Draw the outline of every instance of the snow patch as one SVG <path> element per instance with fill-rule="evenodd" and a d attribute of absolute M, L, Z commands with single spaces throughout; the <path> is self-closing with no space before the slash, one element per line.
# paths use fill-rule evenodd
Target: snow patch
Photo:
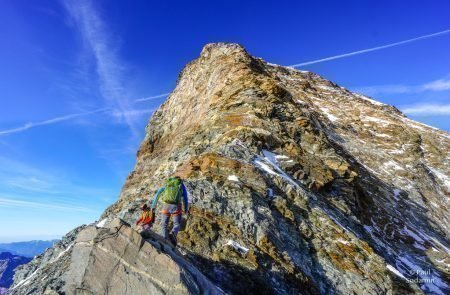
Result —
<path fill-rule="evenodd" d="M 393 273 L 402 278 L 406 280 L 406 278 L 395 268 L 391 265 L 387 264 L 387 269 L 391 271 Z"/>
<path fill-rule="evenodd" d="M 392 124 L 390 121 L 374 117 L 368 116 L 367 116 L 364 117 L 363 115 L 362 120 L 367 121 L 373 122 L 378 124 L 384 126 Z"/>
<path fill-rule="evenodd" d="M 235 175 L 229 175 L 227 179 L 231 181 L 240 182 L 239 178 Z"/>
<path fill-rule="evenodd" d="M 231 240 L 227 240 L 229 241 L 224 245 L 226 246 L 230 246 L 237 250 L 237 251 L 241 252 L 245 254 L 249 251 L 249 249 L 241 245 L 235 241 Z"/>
<path fill-rule="evenodd" d="M 37 273 L 41 268 L 39 267 L 29 276 L 26 278 L 22 280 L 16 285 L 12 288 L 10 289 L 12 290 L 18 288 L 18 287 L 28 285 L 31 281 L 31 280 Z M 66 249 L 60 253 L 58 255 L 55 259 L 49 262 L 50 265 L 58 260 L 73 247 L 75 243 L 71 243 Z"/>
<path fill-rule="evenodd" d="M 107 218 L 106 218 L 102 220 L 96 224 L 97 229 L 98 228 L 100 228 L 104 227 L 107 221 Z"/>
<path fill-rule="evenodd" d="M 394 189 L 393 191 L 395 200 L 399 200 L 400 193 L 403 191 L 399 189 Z"/>
<path fill-rule="evenodd" d="M 74 245 L 74 243 L 71 244 L 63 251 L 56 257 L 57 258 L 50 263 L 52 263 L 56 261 L 60 258 L 71 249 Z"/>
<path fill-rule="evenodd" d="M 342 239 L 338 239 L 337 242 L 342 243 L 340 244 L 348 245 L 350 242 L 346 240 Z"/>
<path fill-rule="evenodd" d="M 380 106 L 386 106 L 386 104 L 379 102 L 365 96 L 358 94 L 353 94 L 357 97 L 361 99 L 369 102 L 375 105 Z"/>
<path fill-rule="evenodd" d="M 257 156 L 257 160 L 255 160 L 255 163 L 267 172 L 273 175 L 276 175 L 281 177 L 293 185 L 297 188 L 301 189 L 300 185 L 295 181 L 278 166 L 278 162 L 276 157 L 277 155 L 271 152 L 266 150 L 262 150 L 262 152 L 264 156 L 264 158 Z"/>
<path fill-rule="evenodd" d="M 441 172 L 433 168 L 429 167 L 428 167 L 439 180 L 442 181 L 447 190 L 450 191 L 450 178 L 448 176 Z"/>
<path fill-rule="evenodd" d="M 266 164 L 258 160 L 255 160 L 255 164 L 256 164 L 262 169 L 270 174 L 275 175 L 279 175 L 274 171 Z"/>
<path fill-rule="evenodd" d="M 30 283 L 32 278 L 35 276 L 40 269 L 41 268 L 37 268 L 31 275 L 26 278 L 22 280 L 16 285 L 12 288 L 10 289 L 13 290 L 21 286 L 22 286 L 26 285 Z"/>
<path fill-rule="evenodd" d="M 284 155 L 275 155 L 275 158 L 278 159 L 288 159 L 290 158 Z"/>
<path fill-rule="evenodd" d="M 338 120 L 338 118 L 330 113 L 329 110 L 329 109 L 321 107 L 320 109 L 327 117 L 330 121 L 334 122 Z"/>
<path fill-rule="evenodd" d="M 319 89 L 325 90 L 331 92 L 337 92 L 338 90 L 333 87 L 328 86 L 324 85 L 315 85 L 316 88 L 321 88 Z"/>

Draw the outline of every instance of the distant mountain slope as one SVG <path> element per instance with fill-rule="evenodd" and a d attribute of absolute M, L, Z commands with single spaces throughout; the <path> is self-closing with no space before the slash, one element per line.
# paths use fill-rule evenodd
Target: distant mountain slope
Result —
<path fill-rule="evenodd" d="M 0 294 L 3 294 L 1 288 L 8 288 L 13 282 L 14 271 L 17 266 L 30 262 L 31 258 L 20 256 L 14 255 L 8 252 L 2 252 L 0 255 Z"/>
<path fill-rule="evenodd" d="M 28 257 L 33 257 L 40 254 L 44 252 L 47 248 L 52 247 L 57 240 L 44 241 L 40 240 L 35 240 L 31 241 L 20 242 L 6 243 L 0 243 L 0 252 L 8 252 L 17 255 Z"/>

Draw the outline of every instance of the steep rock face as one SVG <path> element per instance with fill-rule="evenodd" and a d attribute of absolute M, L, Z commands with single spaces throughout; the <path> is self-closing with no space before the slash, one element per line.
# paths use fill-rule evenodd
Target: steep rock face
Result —
<path fill-rule="evenodd" d="M 19 269 L 16 278 L 16 283 L 11 290 L 11 294 L 168 294 L 190 294 L 195 293 L 222 294 L 221 290 L 216 287 L 199 271 L 187 262 L 168 245 L 151 239 L 144 241 L 140 234 L 132 229 L 129 225 L 118 219 L 114 219 L 110 222 L 99 225 L 93 225 L 82 227 L 67 235 L 60 244 L 64 249 L 50 253 L 48 252 L 36 258 L 32 264 Z"/>
<path fill-rule="evenodd" d="M 31 258 L 24 257 L 22 256 L 14 255 L 8 252 L 2 252 L 0 255 L 0 288 L 6 289 L 3 291 L 6 292 L 6 290 L 13 282 L 14 271 L 18 266 L 30 262 Z"/>
<path fill-rule="evenodd" d="M 179 244 L 186 252 L 185 260 L 228 293 L 307 294 L 416 294 L 425 293 L 444 294 L 450 291 L 445 267 L 448 262 L 448 211 L 450 134 L 407 119 L 396 109 L 344 89 L 314 74 L 270 64 L 251 56 L 239 45 L 218 43 L 205 46 L 199 58 L 188 64 L 180 75 L 177 86 L 165 103 L 154 113 L 147 127 L 147 134 L 138 152 L 136 165 L 126 182 L 118 201 L 104 212 L 102 219 L 111 220 L 117 217 L 131 223 L 137 218 L 139 203 L 148 200 L 167 177 L 176 174 L 184 178 L 190 194 L 192 213 L 179 236 Z"/>

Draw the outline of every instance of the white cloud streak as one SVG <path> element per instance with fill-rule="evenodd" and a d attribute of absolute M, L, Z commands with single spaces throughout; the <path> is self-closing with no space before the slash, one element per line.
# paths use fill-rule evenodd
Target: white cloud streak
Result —
<path fill-rule="evenodd" d="M 117 55 L 117 46 L 114 44 L 113 39 L 105 24 L 96 10 L 92 1 L 87 0 L 75 1 L 68 0 L 64 2 L 66 9 L 73 20 L 87 46 L 88 50 L 93 54 L 96 62 L 96 71 L 100 81 L 100 89 L 103 97 L 111 108 L 120 110 L 125 115 L 121 117 L 129 127 L 134 137 L 139 139 L 139 134 L 133 116 L 127 116 L 127 112 L 131 109 L 132 100 L 127 99 L 128 96 L 125 90 L 124 83 L 124 71 L 126 70 L 122 62 Z"/>
<path fill-rule="evenodd" d="M 111 114 L 112 116 L 117 118 L 132 117 L 139 117 L 153 113 L 156 110 L 153 108 L 151 109 L 136 109 L 124 111 L 115 110 L 111 112 Z"/>
<path fill-rule="evenodd" d="M 367 95 L 390 94 L 396 94 L 419 93 L 429 91 L 445 91 L 450 90 L 450 78 L 443 78 L 431 82 L 419 85 L 401 85 L 401 84 L 370 86 L 361 87 L 357 87 L 351 88 L 353 91 Z"/>
<path fill-rule="evenodd" d="M 407 106 L 406 106 L 400 109 L 404 112 L 404 113 L 409 115 L 424 116 L 449 116 L 450 114 L 450 104 L 417 104 L 419 105 Z"/>
<path fill-rule="evenodd" d="M 333 56 L 315 60 L 303 62 L 301 63 L 295 64 L 288 66 L 295 68 L 329 61 L 339 59 L 353 56 L 366 53 L 380 50 L 398 46 L 405 44 L 414 42 L 422 40 L 439 36 L 450 33 L 450 29 L 426 35 L 418 37 L 397 42 L 392 43 L 371 48 L 356 51 Z"/>
<path fill-rule="evenodd" d="M 72 120 L 77 118 L 94 114 L 98 113 L 102 113 L 107 111 L 111 109 L 107 108 L 100 108 L 100 109 L 78 113 L 70 114 L 36 122 L 30 122 L 18 127 L 15 127 L 10 129 L 0 130 L 0 136 L 15 133 L 26 131 L 33 128 L 41 126 L 50 125 L 63 122 L 66 121 Z"/>
<path fill-rule="evenodd" d="M 144 115 L 150 114 L 156 110 L 154 108 L 148 109 L 129 109 L 125 110 L 121 109 L 114 109 L 107 107 L 101 108 L 91 111 L 82 112 L 78 113 L 70 114 L 36 122 L 30 122 L 20 126 L 4 130 L 0 130 L 0 136 L 5 136 L 11 134 L 23 132 L 33 128 L 60 123 L 73 120 L 78 118 L 101 113 L 108 114 L 117 119 L 122 120 L 126 120 L 132 118 L 133 120 Z M 143 102 L 142 98 L 134 101 L 137 102 Z M 163 97 L 167 95 L 161 95 L 157 97 Z"/>
<path fill-rule="evenodd" d="M 71 211 L 92 212 L 96 212 L 89 208 L 77 206 L 61 203 L 50 203 L 38 202 L 19 200 L 17 199 L 0 197 L 0 207 L 7 208 L 20 208 L 45 209 L 64 210 Z"/>
<path fill-rule="evenodd" d="M 440 79 L 426 84 L 421 87 L 425 90 L 439 91 L 450 90 L 450 79 Z"/>
<path fill-rule="evenodd" d="M 169 93 L 164 93 L 166 94 L 162 94 L 154 96 L 153 96 L 137 99 L 136 98 L 135 102 L 141 102 L 153 100 L 164 97 L 166 97 L 171 94 Z"/>

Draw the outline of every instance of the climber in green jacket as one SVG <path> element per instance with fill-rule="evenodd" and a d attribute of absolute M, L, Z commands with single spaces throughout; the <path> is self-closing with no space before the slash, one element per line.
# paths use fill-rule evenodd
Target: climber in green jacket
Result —
<path fill-rule="evenodd" d="M 161 210 L 161 233 L 164 238 L 170 240 L 175 245 L 178 243 L 176 238 L 180 227 L 182 213 L 189 214 L 189 209 L 188 194 L 185 186 L 181 178 L 176 176 L 167 179 L 166 184 L 156 192 L 151 205 L 152 210 L 155 210 L 157 204 L 160 198 L 163 204 Z M 173 222 L 173 227 L 169 235 L 168 233 L 168 226 L 171 215 Z"/>

